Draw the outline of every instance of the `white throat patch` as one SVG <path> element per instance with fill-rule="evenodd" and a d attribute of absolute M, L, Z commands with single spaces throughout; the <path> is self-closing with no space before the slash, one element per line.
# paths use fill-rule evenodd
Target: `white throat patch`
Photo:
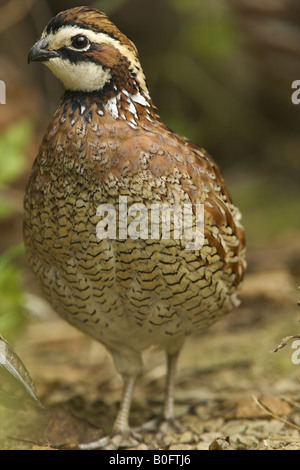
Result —
<path fill-rule="evenodd" d="M 102 89 L 111 79 L 111 74 L 109 70 L 104 68 L 99 64 L 95 64 L 91 62 L 80 62 L 75 64 L 66 59 L 63 60 L 59 58 L 51 58 L 45 63 L 55 76 L 61 80 L 67 90 L 76 91 L 85 91 L 89 92 Z"/>

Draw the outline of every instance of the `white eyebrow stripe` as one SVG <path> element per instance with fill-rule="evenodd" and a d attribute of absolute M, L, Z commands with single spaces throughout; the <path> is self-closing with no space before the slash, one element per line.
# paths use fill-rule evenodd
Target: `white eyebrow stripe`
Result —
<path fill-rule="evenodd" d="M 92 42 L 100 44 L 110 44 L 120 51 L 120 53 L 126 57 L 132 66 L 131 68 L 136 75 L 142 89 L 148 96 L 148 91 L 144 74 L 142 70 L 138 59 L 128 46 L 115 39 L 107 34 L 100 32 L 95 32 L 88 29 L 82 28 L 75 25 L 71 26 L 67 25 L 62 27 L 56 32 L 47 34 L 45 29 L 42 36 L 49 44 L 49 49 L 54 50 L 58 49 L 64 46 L 69 47 L 71 43 L 71 39 L 76 35 L 80 34 L 84 35 Z"/>
<path fill-rule="evenodd" d="M 91 42 L 102 43 L 104 42 L 109 43 L 113 43 L 114 47 L 117 40 L 116 40 L 101 32 L 95 32 L 88 29 L 82 28 L 75 25 L 71 26 L 67 25 L 68 26 L 62 26 L 58 31 L 54 33 L 50 32 L 51 33 L 47 34 L 46 29 L 43 34 L 46 39 L 46 36 L 48 41 L 51 46 L 51 49 L 55 49 L 62 46 L 70 43 L 70 39 L 76 35 L 80 35 L 81 34 L 87 37 Z"/>

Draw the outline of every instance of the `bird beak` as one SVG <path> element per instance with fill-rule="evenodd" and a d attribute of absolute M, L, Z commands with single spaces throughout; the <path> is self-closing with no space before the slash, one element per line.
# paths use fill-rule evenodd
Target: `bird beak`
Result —
<path fill-rule="evenodd" d="M 53 50 L 49 50 L 47 49 L 48 43 L 42 39 L 38 41 L 37 41 L 31 49 L 28 56 L 28 64 L 32 62 L 42 61 L 43 62 L 48 60 L 51 58 L 59 57 L 59 53 L 57 51 Z"/>

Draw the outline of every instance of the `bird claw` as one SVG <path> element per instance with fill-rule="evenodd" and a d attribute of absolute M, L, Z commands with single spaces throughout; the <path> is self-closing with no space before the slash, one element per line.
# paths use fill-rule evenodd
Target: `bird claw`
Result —
<path fill-rule="evenodd" d="M 79 444 L 78 447 L 81 450 L 93 450 L 97 449 L 110 450 L 116 450 L 122 448 L 128 448 L 135 447 L 140 444 L 143 439 L 141 435 L 133 430 L 129 429 L 130 430 L 113 432 L 109 435 L 101 438 L 99 440 L 84 444 Z"/>
<path fill-rule="evenodd" d="M 161 418 L 156 418 L 145 423 L 140 427 L 133 429 L 138 432 L 143 431 L 154 432 L 155 434 L 153 439 L 151 442 L 151 446 L 155 445 L 160 443 L 165 436 L 170 433 L 176 434 L 180 434 L 186 431 L 186 428 L 176 419 L 174 417 L 170 418 L 165 418 L 159 417 Z"/>
<path fill-rule="evenodd" d="M 150 444 L 150 448 L 160 443 L 167 433 L 183 433 L 185 430 L 184 426 L 179 423 L 175 418 L 156 418 L 140 426 L 133 429 L 129 429 L 124 431 L 116 431 L 95 441 L 78 445 L 78 450 L 94 450 L 98 449 L 109 450 L 116 450 L 122 448 L 129 448 L 136 447 L 144 440 L 140 432 L 155 432 L 154 437 Z"/>
<path fill-rule="evenodd" d="M 168 418 L 170 419 L 162 419 L 159 425 L 158 429 L 157 434 L 162 434 L 163 436 L 168 433 L 175 433 L 177 434 L 182 433 L 186 431 L 186 429 L 177 419 L 173 418 Z"/>

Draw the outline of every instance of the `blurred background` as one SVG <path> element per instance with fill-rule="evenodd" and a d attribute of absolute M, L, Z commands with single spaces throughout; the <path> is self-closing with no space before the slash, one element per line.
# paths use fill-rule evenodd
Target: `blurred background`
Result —
<path fill-rule="evenodd" d="M 165 123 L 206 149 L 220 165 L 235 203 L 241 210 L 247 238 L 249 267 L 245 285 L 243 308 L 248 320 L 237 320 L 250 326 L 272 311 L 275 317 L 267 316 L 266 323 L 257 323 L 265 329 L 278 318 L 279 326 L 268 344 L 269 351 L 284 334 L 296 334 L 299 329 L 296 304 L 300 280 L 300 190 L 299 186 L 300 148 L 300 106 L 292 103 L 292 83 L 300 78 L 300 0 L 133 0 L 99 0 L 83 2 L 107 13 L 112 20 L 137 46 L 152 99 Z M 44 132 L 63 91 L 62 86 L 42 64 L 27 65 L 28 52 L 49 20 L 60 11 L 83 3 L 76 0 L 0 0 L 0 79 L 6 83 L 6 104 L 0 104 L 0 332 L 13 342 L 23 334 L 23 328 L 30 320 L 29 311 L 42 309 L 29 307 L 32 294 L 40 296 L 26 264 L 22 243 L 22 204 L 26 181 Z"/>

